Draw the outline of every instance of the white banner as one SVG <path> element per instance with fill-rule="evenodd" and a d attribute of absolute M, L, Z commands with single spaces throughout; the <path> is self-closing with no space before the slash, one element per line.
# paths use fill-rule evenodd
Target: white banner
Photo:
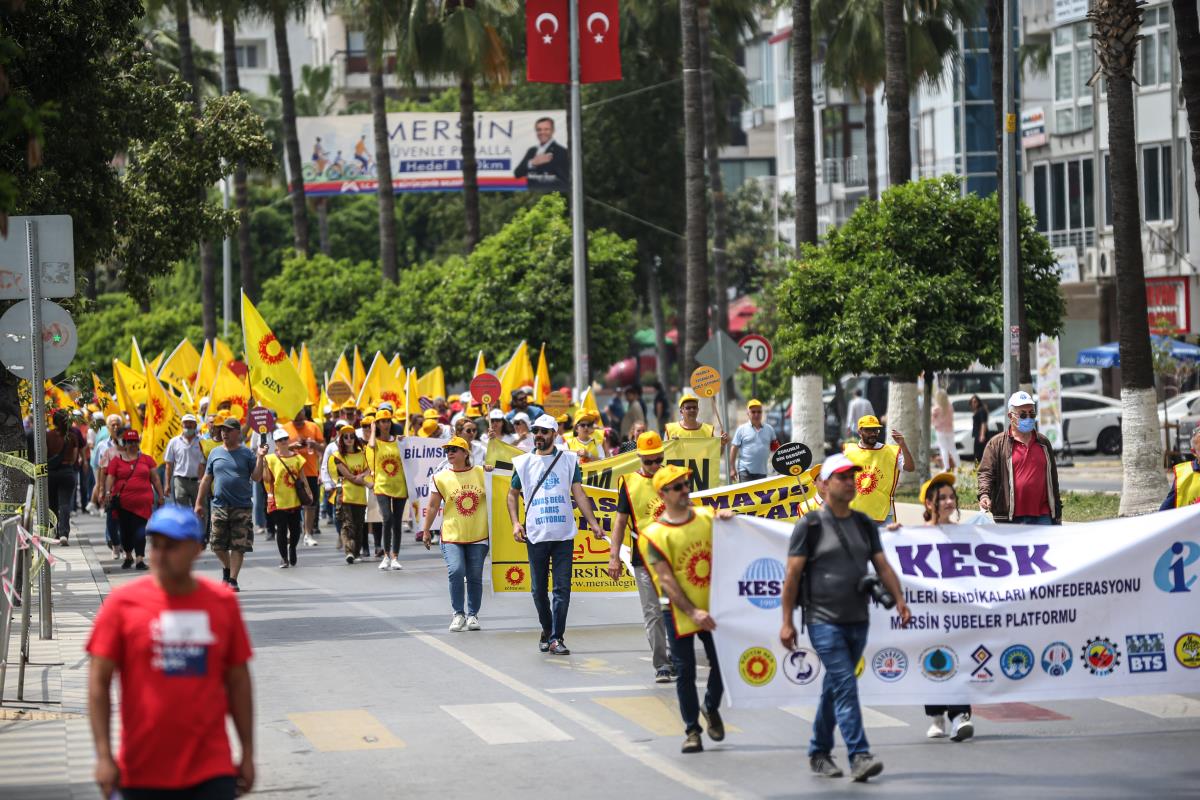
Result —
<path fill-rule="evenodd" d="M 480 191 L 523 191 L 528 187 L 567 192 L 569 171 L 566 117 L 563 110 L 525 111 L 475 112 L 475 145 Z M 378 186 L 373 120 L 371 114 L 297 118 L 297 128 L 303 162 L 303 178 L 306 195 L 321 196 L 377 192 Z M 396 112 L 388 114 L 390 164 L 395 192 L 432 191 L 457 191 L 462 189 L 462 155 L 458 112 Z M 539 137 L 551 136 L 544 144 Z M 539 157 L 532 166 L 528 160 Z M 527 187 L 527 180 L 538 185 Z"/>
<path fill-rule="evenodd" d="M 1067 526 L 961 526 L 909 528 L 880 534 L 889 561 L 899 576 L 914 619 L 908 628 L 900 628 L 898 614 L 872 606 L 870 634 L 860 667 L 859 692 L 861 702 L 892 705 L 1010 702 L 1200 691 L 1200 508 L 1190 507 L 1142 517 Z M 711 612 L 717 624 L 715 639 L 729 704 L 740 706 L 779 706 L 817 702 L 825 669 L 804 634 L 796 652 L 785 652 L 779 640 L 782 584 L 792 525 L 739 515 L 715 522 Z"/>
<path fill-rule="evenodd" d="M 408 436 L 400 440 L 400 450 L 408 491 L 408 505 L 418 509 L 417 520 L 420 531 L 429 502 L 432 475 L 445 460 L 443 447 L 448 438 L 431 438 Z M 441 511 L 430 528 L 434 530 L 441 530 Z"/>

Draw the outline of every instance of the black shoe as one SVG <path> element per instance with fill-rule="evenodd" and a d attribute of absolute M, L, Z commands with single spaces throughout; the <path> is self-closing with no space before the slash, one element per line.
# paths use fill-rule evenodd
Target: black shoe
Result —
<path fill-rule="evenodd" d="M 240 592 L 240 588 L 238 584 L 237 579 L 231 577 L 228 582 L 229 587 L 235 592 Z"/>
<path fill-rule="evenodd" d="M 705 720 L 707 725 L 707 731 L 710 738 L 716 742 L 722 741 L 725 737 L 725 730 L 723 722 L 719 713 L 716 709 L 702 709 L 701 713 Z"/>
<path fill-rule="evenodd" d="M 853 781 L 858 782 L 865 782 L 870 778 L 879 775 L 883 770 L 883 766 L 882 762 L 878 761 L 869 753 L 861 753 L 851 757 L 852 777 Z"/>
<path fill-rule="evenodd" d="M 124 570 L 128 570 L 133 566 L 134 562 L 133 558 L 127 556 L 124 560 L 121 568 Z"/>
<path fill-rule="evenodd" d="M 550 647 L 549 643 L 548 634 L 542 633 L 539 640 L 539 651 L 544 653 L 548 652 Z"/>
<path fill-rule="evenodd" d="M 270 531 L 266 533 L 266 537 L 267 541 L 274 541 L 275 539 L 275 533 Z"/>
<path fill-rule="evenodd" d="M 700 731 L 694 731 L 687 734 L 684 742 L 681 748 L 681 753 L 695 753 L 703 751 L 703 746 Z"/>
<path fill-rule="evenodd" d="M 567 648 L 562 640 L 555 639 L 550 641 L 548 649 L 549 654 L 563 656 L 570 655 L 570 650 Z"/>
<path fill-rule="evenodd" d="M 673 679 L 672 672 L 666 667 L 656 670 L 655 679 L 655 683 L 671 683 Z"/>
<path fill-rule="evenodd" d="M 227 584 L 230 579 L 230 568 L 222 568 L 222 582 Z"/>
<path fill-rule="evenodd" d="M 289 552 L 289 562 L 291 566 L 295 567 L 297 564 L 297 552 L 293 547 Z"/>
<path fill-rule="evenodd" d="M 838 778 L 843 777 L 844 773 L 836 764 L 829 754 L 819 753 L 810 757 L 810 766 L 813 773 L 821 777 L 834 778 Z"/>
<path fill-rule="evenodd" d="M 145 561 L 141 561 L 136 563 L 135 569 L 139 571 L 144 571 L 148 570 L 148 566 Z"/>

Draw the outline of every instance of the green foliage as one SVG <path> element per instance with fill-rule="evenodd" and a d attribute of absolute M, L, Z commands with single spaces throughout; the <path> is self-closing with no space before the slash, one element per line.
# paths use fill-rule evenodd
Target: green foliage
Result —
<path fill-rule="evenodd" d="M 995 197 L 962 196 L 957 178 L 949 176 L 905 184 L 887 190 L 878 203 L 863 203 L 842 228 L 831 230 L 823 244 L 805 249 L 800 262 L 793 262 L 777 291 L 776 351 L 784 367 L 793 373 L 816 372 L 831 378 L 846 372 L 870 372 L 914 377 L 924 370 L 965 369 L 976 360 L 989 365 L 1002 359 L 1002 309 L 998 204 Z M 1031 336 L 1058 333 L 1064 311 L 1054 259 L 1046 239 L 1035 231 L 1032 215 L 1023 207 L 1020 216 L 1020 243 L 1027 318 Z"/>

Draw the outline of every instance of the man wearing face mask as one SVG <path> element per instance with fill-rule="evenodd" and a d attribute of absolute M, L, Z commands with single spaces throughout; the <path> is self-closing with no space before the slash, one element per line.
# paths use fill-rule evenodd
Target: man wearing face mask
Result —
<path fill-rule="evenodd" d="M 865 513 L 878 523 L 890 523 L 895 517 L 893 498 L 898 485 L 900 472 L 914 472 L 916 467 L 916 462 L 908 448 L 904 435 L 893 427 L 890 432 L 895 444 L 889 445 L 883 443 L 883 426 L 875 415 L 867 415 L 860 418 L 857 423 L 859 443 L 849 442 L 844 445 L 843 453 L 859 470 L 855 478 L 857 495 L 850 505 L 852 509 Z"/>
<path fill-rule="evenodd" d="M 206 458 L 200 443 L 197 418 L 191 414 L 185 414 L 182 419 L 182 432 L 169 441 L 164 454 L 166 486 L 172 501 L 189 509 L 195 505 L 200 479 L 203 474 Z"/>
<path fill-rule="evenodd" d="M 1036 525 L 1061 525 L 1062 506 L 1057 470 L 1053 449 L 1049 441 L 1036 431 L 1036 411 L 1034 398 L 1024 391 L 1017 391 L 1010 399 L 1008 405 L 1009 426 L 1004 434 L 993 437 L 986 446 L 977 472 L 979 505 L 983 511 L 990 511 L 997 523 Z"/>

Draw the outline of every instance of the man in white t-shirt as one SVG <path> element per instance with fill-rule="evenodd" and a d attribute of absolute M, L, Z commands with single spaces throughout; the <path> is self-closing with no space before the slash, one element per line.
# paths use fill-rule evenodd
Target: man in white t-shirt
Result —
<path fill-rule="evenodd" d="M 532 594 L 541 626 L 539 650 L 556 655 L 569 655 L 564 638 L 571 591 L 573 544 L 577 529 L 572 503 L 577 507 L 595 538 L 604 542 L 606 538 L 594 515 L 591 502 L 582 487 L 582 474 L 576 455 L 556 448 L 557 424 L 553 417 L 543 414 L 533 422 L 534 451 L 513 458 L 513 475 L 507 503 L 515 541 L 527 544 Z M 524 496 L 526 512 L 524 525 L 519 520 L 520 502 Z M 548 596 L 548 579 L 553 576 L 553 602 Z"/>

